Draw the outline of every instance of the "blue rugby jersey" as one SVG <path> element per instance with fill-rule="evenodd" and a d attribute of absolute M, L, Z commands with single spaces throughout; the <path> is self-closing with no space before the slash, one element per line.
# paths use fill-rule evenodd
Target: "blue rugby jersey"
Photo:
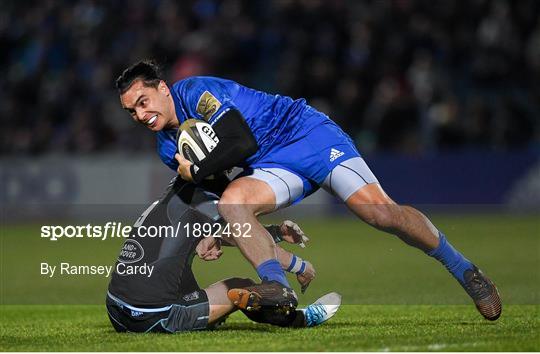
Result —
<path fill-rule="evenodd" d="M 176 82 L 171 88 L 177 116 L 181 125 L 186 120 L 191 118 L 204 120 L 213 125 L 230 109 L 237 109 L 243 116 L 251 130 L 259 146 L 259 150 L 245 162 L 247 166 L 257 161 L 271 149 L 285 144 L 295 137 L 302 131 L 309 131 L 314 127 L 327 121 L 328 117 L 322 114 L 302 114 L 309 107 L 304 99 L 294 100 L 290 97 L 270 94 L 252 89 L 241 85 L 233 81 L 214 77 L 201 77 L 192 77 Z M 158 150 L 162 161 L 172 169 L 176 170 L 178 165 L 174 157 L 176 150 L 176 130 L 163 130 L 158 133 Z"/>

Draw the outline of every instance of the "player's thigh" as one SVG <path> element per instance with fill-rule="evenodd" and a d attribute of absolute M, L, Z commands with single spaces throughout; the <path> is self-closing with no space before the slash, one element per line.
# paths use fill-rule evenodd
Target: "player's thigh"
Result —
<path fill-rule="evenodd" d="M 390 223 L 397 205 L 385 192 L 372 172 L 362 158 L 358 157 L 340 163 L 334 168 L 325 180 L 323 187 L 343 200 L 351 211 L 363 220 L 371 224 L 384 226 Z"/>
<path fill-rule="evenodd" d="M 368 190 L 380 188 L 379 183 L 377 179 L 364 160 L 361 156 L 357 156 L 337 163 L 328 174 L 322 184 L 322 188 L 334 195 L 338 197 L 346 203 L 358 201 L 364 201 L 370 203 L 377 200 L 369 200 L 370 192 L 363 198 L 356 198 L 359 196 L 365 196 L 361 189 Z M 351 199 L 355 194 L 357 197 Z"/>
<path fill-rule="evenodd" d="M 273 209 L 275 202 L 275 196 L 273 191 L 269 185 L 265 182 L 257 179 L 243 176 L 239 176 L 228 185 L 221 197 L 218 204 L 218 208 L 221 215 L 227 219 L 227 215 L 232 213 L 236 210 L 248 210 L 257 214 L 267 212 Z"/>
<path fill-rule="evenodd" d="M 243 181 L 248 181 L 253 188 L 249 189 L 251 199 L 263 205 L 259 212 L 266 213 L 291 205 L 301 200 L 305 194 L 305 190 L 306 180 L 300 176 L 286 169 L 277 167 L 257 167 L 245 171 L 240 178 L 232 182 Z"/>

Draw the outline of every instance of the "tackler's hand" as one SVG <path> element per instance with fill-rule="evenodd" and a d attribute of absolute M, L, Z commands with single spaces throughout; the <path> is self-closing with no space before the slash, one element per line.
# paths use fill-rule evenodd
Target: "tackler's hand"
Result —
<path fill-rule="evenodd" d="M 305 248 L 307 242 L 309 242 L 309 238 L 308 238 L 297 224 L 290 220 L 285 220 L 280 226 L 281 231 L 282 235 L 282 239 L 287 242 L 293 244 L 298 244 L 300 247 Z"/>
<path fill-rule="evenodd" d="M 308 287 L 311 281 L 315 278 L 316 274 L 315 268 L 313 266 L 310 262 L 304 260 L 305 264 L 306 262 L 306 267 L 303 273 L 299 274 L 297 274 L 297 280 L 301 286 L 301 290 L 302 294 L 304 294 Z"/>
<path fill-rule="evenodd" d="M 200 258 L 206 261 L 210 261 L 218 259 L 222 255 L 221 244 L 220 239 L 209 236 L 202 239 L 199 243 L 196 248 L 196 252 L 199 257 Z"/>

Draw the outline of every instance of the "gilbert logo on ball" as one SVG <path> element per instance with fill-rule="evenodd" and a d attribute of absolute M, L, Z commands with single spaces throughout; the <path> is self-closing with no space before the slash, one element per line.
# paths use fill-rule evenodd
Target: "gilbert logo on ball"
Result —
<path fill-rule="evenodd" d="M 192 119 L 187 119 L 180 127 L 177 138 L 177 147 L 180 154 L 185 158 L 195 164 L 196 164 L 205 159 L 208 154 L 216 147 L 219 142 L 219 139 L 210 124 L 200 120 Z"/>

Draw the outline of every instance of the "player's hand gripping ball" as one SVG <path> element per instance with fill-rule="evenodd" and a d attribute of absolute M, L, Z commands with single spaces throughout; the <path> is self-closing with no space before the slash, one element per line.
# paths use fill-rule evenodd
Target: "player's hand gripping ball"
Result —
<path fill-rule="evenodd" d="M 192 119 L 187 119 L 179 128 L 177 136 L 177 144 L 178 152 L 186 159 L 197 165 L 216 147 L 219 142 L 219 139 L 210 124 L 200 120 Z"/>

